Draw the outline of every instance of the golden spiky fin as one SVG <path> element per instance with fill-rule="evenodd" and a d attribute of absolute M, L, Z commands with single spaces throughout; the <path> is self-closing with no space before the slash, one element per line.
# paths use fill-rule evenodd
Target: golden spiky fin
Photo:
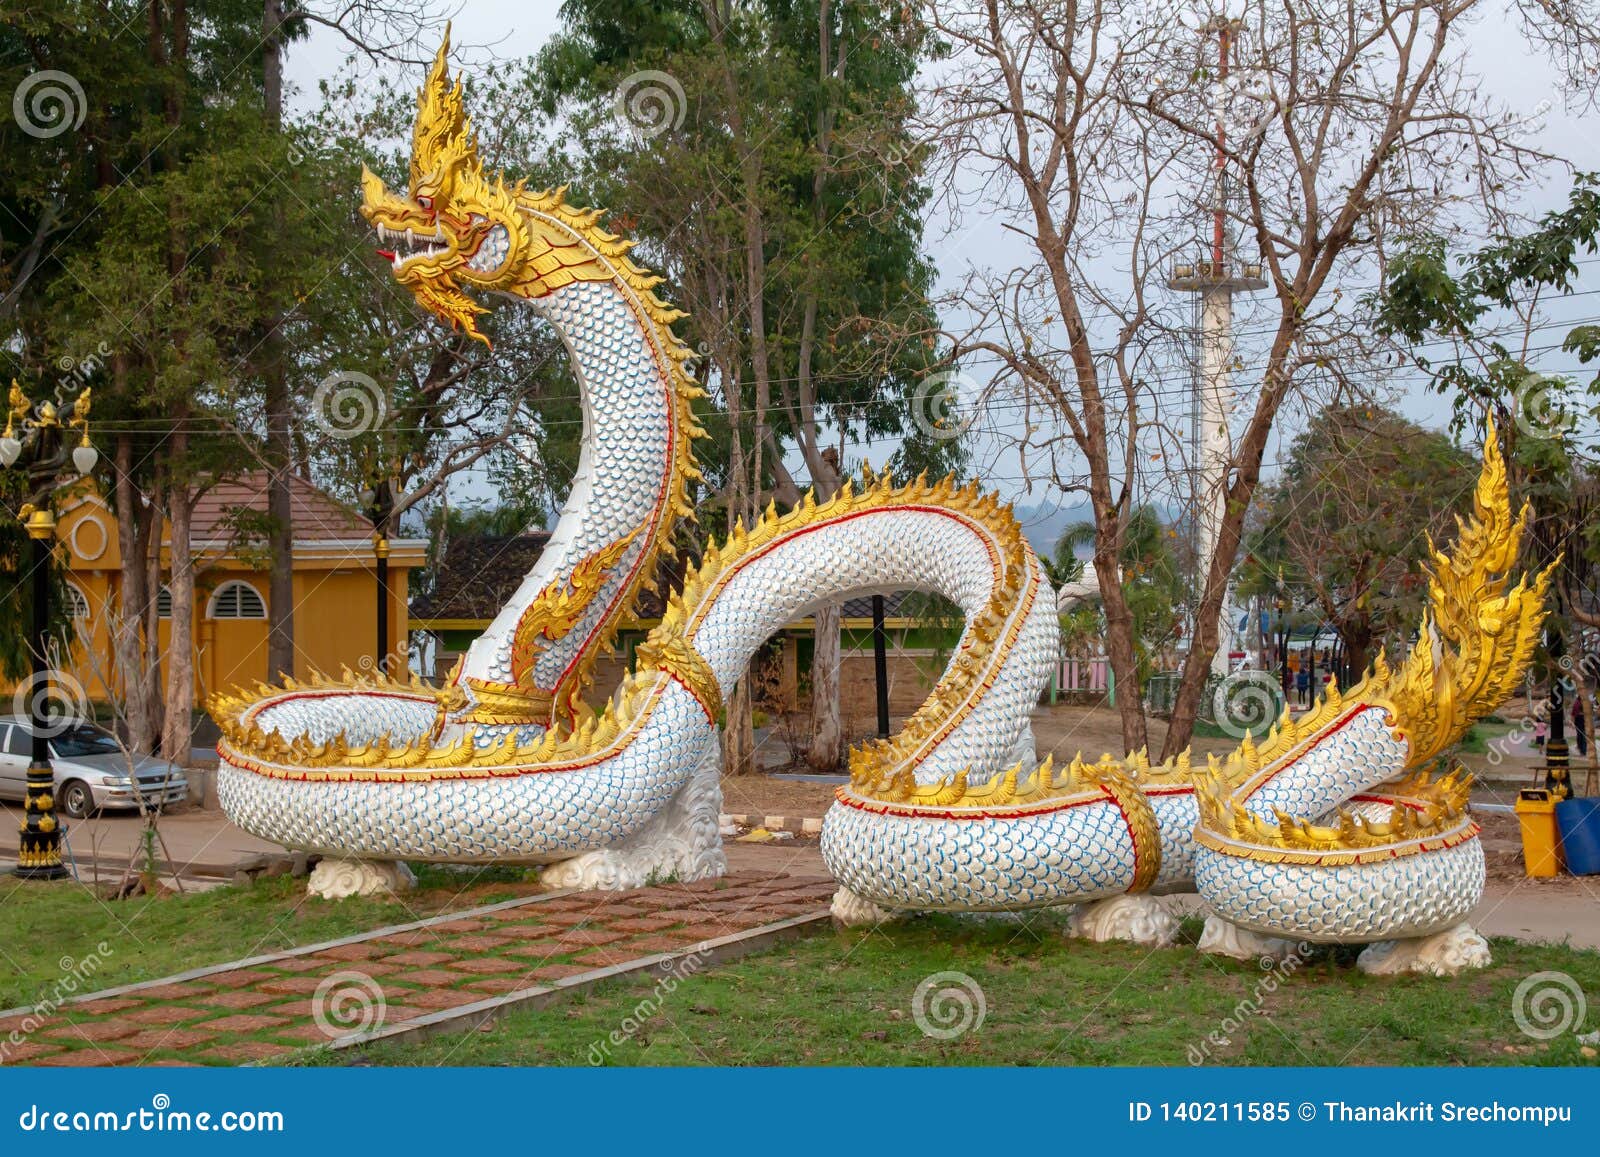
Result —
<path fill-rule="evenodd" d="M 448 25 L 425 81 L 418 93 L 418 112 L 414 127 L 411 160 L 411 177 L 413 185 L 438 168 L 464 145 L 466 154 L 476 154 L 475 144 L 471 140 L 471 128 L 464 111 L 464 85 L 459 79 L 452 82 L 449 69 L 450 29 Z"/>

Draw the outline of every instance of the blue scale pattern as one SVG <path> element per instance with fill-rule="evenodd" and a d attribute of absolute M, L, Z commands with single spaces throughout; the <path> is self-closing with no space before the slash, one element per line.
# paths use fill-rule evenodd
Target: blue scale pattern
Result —
<path fill-rule="evenodd" d="M 962 821 L 882 815 L 835 803 L 825 817 L 822 834 L 822 854 L 841 885 L 884 908 L 948 911 L 996 911 L 1029 909 L 1101 899 L 1125 892 L 1133 879 L 1135 865 L 1131 840 L 1119 810 L 1111 803 L 1099 802 L 1038 816 Z"/>
<path fill-rule="evenodd" d="M 1374 863 L 1337 866 L 1266 863 L 1198 847 L 1196 854 L 1196 886 L 1220 916 L 1240 926 L 1269 935 L 1320 942 L 1352 943 L 1428 935 L 1448 928 L 1466 918 L 1481 898 L 1485 874 L 1482 844 L 1476 838 L 1448 849 Z"/>

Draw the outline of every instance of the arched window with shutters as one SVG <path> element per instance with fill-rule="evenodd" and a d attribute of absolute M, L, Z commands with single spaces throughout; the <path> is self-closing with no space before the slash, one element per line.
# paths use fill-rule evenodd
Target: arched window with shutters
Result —
<path fill-rule="evenodd" d="M 157 597 L 157 606 L 158 618 L 165 619 L 170 619 L 172 615 L 172 596 L 170 587 L 162 584 Z"/>
<path fill-rule="evenodd" d="M 223 584 L 216 589 L 211 598 L 207 616 L 214 620 L 237 619 L 266 619 L 265 602 L 258 590 L 246 582 L 235 580 Z"/>

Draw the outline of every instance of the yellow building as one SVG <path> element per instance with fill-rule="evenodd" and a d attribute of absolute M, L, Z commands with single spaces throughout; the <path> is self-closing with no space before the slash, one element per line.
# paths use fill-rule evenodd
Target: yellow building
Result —
<path fill-rule="evenodd" d="M 268 557 L 259 530 L 267 514 L 266 474 L 255 472 L 212 486 L 196 504 L 191 539 L 197 573 L 193 613 L 196 695 L 267 678 Z M 312 670 L 369 669 L 377 652 L 377 591 L 372 524 L 302 478 L 291 479 L 296 677 L 307 677 Z M 115 672 L 109 633 L 110 613 L 122 585 L 121 558 L 114 510 L 87 488 L 60 499 L 57 536 L 80 642 L 67 669 L 91 701 L 109 698 L 102 678 Z M 420 539 L 390 539 L 390 647 L 403 654 L 410 627 L 408 614 L 409 572 L 425 563 L 425 541 Z M 167 649 L 171 610 L 171 596 L 164 584 L 159 595 L 160 646 Z M 163 527 L 162 578 L 170 574 L 169 534 Z"/>

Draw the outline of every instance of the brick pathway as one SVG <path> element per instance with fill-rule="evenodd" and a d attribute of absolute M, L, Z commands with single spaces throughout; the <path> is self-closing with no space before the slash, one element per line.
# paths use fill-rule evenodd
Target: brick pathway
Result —
<path fill-rule="evenodd" d="M 45 1018 L 26 1012 L 0 1013 L 0 1063 L 63 1066 L 240 1064 L 275 1059 L 358 1032 L 388 1030 L 504 996 L 513 1000 L 546 992 L 554 981 L 576 987 L 659 953 L 682 953 L 708 941 L 824 912 L 835 885 L 829 880 L 749 871 L 710 881 L 656 886 L 627 892 L 582 892 L 535 896 L 370 932 L 353 938 L 210 967 L 177 976 L 82 996 Z"/>

